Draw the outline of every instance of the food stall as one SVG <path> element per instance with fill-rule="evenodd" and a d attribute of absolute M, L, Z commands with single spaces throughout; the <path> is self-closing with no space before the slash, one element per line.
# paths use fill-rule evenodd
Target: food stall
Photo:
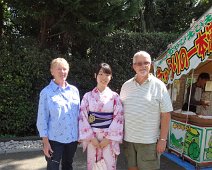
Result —
<path fill-rule="evenodd" d="M 168 49 L 159 57 L 154 62 L 154 74 L 166 84 L 173 102 L 174 111 L 171 118 L 168 142 L 168 150 L 178 155 L 182 158 L 187 160 L 191 163 L 198 167 L 204 166 L 208 166 L 212 168 L 212 81 L 207 82 L 206 88 L 202 99 L 209 101 L 209 106 L 207 109 L 198 107 L 196 113 L 189 111 L 182 111 L 182 107 L 185 97 L 187 87 L 192 85 L 196 80 L 199 74 L 203 72 L 206 72 L 210 74 L 210 80 L 212 80 L 212 7 L 198 20 L 190 25 L 192 26 L 177 40 L 172 44 L 170 44 Z"/>

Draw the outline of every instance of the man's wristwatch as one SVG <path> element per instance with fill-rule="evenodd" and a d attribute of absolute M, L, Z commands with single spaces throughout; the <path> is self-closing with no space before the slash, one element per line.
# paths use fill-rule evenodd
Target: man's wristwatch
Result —
<path fill-rule="evenodd" d="M 167 139 L 162 138 L 158 139 L 162 141 L 167 141 Z"/>

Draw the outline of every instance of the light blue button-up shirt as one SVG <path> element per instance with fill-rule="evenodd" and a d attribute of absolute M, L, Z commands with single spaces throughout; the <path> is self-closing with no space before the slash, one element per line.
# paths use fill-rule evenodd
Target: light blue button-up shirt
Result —
<path fill-rule="evenodd" d="M 78 121 L 80 101 L 79 93 L 78 89 L 74 86 L 67 83 L 67 85 L 64 89 L 59 86 L 52 80 L 48 86 L 47 86 L 41 91 L 40 96 L 38 109 L 37 124 L 37 128 L 39 132 L 40 137 L 48 137 L 49 140 L 51 140 L 63 143 L 68 143 L 73 142 L 78 140 Z"/>

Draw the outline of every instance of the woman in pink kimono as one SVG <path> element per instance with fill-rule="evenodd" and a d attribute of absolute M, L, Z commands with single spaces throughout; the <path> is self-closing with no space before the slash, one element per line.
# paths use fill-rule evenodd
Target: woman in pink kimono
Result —
<path fill-rule="evenodd" d="M 123 135 L 123 125 L 124 121 L 122 105 L 118 93 L 114 92 L 107 86 L 111 79 L 112 75 L 112 71 L 110 66 L 105 63 L 101 63 L 95 75 L 97 82 L 97 86 L 91 91 L 85 94 L 83 98 L 81 103 L 79 123 L 79 141 L 81 141 L 83 145 L 83 151 L 87 150 L 87 169 L 92 170 L 93 165 L 96 161 L 103 157 L 105 161 L 108 170 L 116 170 L 116 163 L 117 157 L 120 153 L 119 145 L 122 141 Z"/>

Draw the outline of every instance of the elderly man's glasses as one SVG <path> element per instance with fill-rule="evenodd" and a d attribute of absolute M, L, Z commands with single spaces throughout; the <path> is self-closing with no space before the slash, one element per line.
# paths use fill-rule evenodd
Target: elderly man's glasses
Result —
<path fill-rule="evenodd" d="M 146 66 L 149 66 L 150 64 L 151 63 L 147 61 L 145 62 L 141 62 L 133 63 L 134 65 L 139 66 L 144 66 L 142 65 Z"/>

